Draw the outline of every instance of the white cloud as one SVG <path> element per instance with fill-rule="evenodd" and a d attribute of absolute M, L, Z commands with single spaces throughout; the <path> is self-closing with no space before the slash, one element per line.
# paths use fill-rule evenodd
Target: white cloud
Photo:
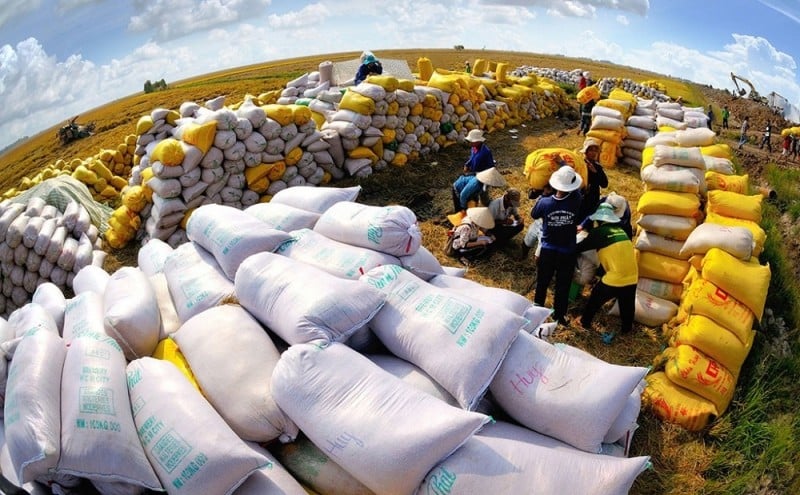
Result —
<path fill-rule="evenodd" d="M 273 28 L 278 30 L 285 29 L 293 29 L 297 28 L 308 27 L 310 23 L 315 25 L 323 21 L 332 14 L 329 10 L 323 3 L 314 3 L 306 6 L 300 10 L 286 13 L 281 15 L 273 14 L 269 15 L 268 20 L 268 25 Z"/>
<path fill-rule="evenodd" d="M 41 5 L 41 0 L 0 0 L 0 28 L 12 19 L 38 10 Z"/>
<path fill-rule="evenodd" d="M 627 26 L 631 23 L 629 21 L 626 15 L 617 15 L 616 18 L 617 22 L 622 25 Z"/>
<path fill-rule="evenodd" d="M 600 9 L 619 10 L 645 16 L 649 9 L 649 0 L 479 0 L 485 4 L 493 4 L 512 5 L 544 8 L 552 15 L 570 17 L 590 17 L 594 15 L 596 9 Z"/>
<path fill-rule="evenodd" d="M 271 4 L 271 0 L 134 0 L 134 7 L 138 14 L 131 17 L 128 28 L 132 32 L 155 31 L 155 40 L 164 41 L 174 39 L 203 30 L 236 22 L 264 16 L 266 7 Z"/>

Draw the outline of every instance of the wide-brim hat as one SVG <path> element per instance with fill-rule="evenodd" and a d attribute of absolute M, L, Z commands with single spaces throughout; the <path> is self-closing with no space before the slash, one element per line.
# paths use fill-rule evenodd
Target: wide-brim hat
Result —
<path fill-rule="evenodd" d="M 475 207 L 467 209 L 467 217 L 473 222 L 481 228 L 485 230 L 489 230 L 494 228 L 495 222 L 492 214 L 487 207 Z"/>
<path fill-rule="evenodd" d="M 555 190 L 565 192 L 571 192 L 580 188 L 582 184 L 582 178 L 570 167 L 565 165 L 561 167 L 552 174 L 549 180 L 549 183 Z"/>
<path fill-rule="evenodd" d="M 619 223 L 620 221 L 619 217 L 614 214 L 613 206 L 607 203 L 603 203 L 598 206 L 596 212 L 589 216 L 590 220 L 610 223 Z"/>
<path fill-rule="evenodd" d="M 467 134 L 466 141 L 471 142 L 484 142 L 486 139 L 483 133 L 480 129 L 473 129 Z"/>
<path fill-rule="evenodd" d="M 594 146 L 598 148 L 598 150 L 600 149 L 601 145 L 601 144 L 598 140 L 591 138 L 589 138 L 584 141 L 583 146 L 581 152 L 586 153 L 590 147 Z"/>
<path fill-rule="evenodd" d="M 506 181 L 495 167 L 490 168 L 476 173 L 476 177 L 481 183 L 489 186 L 498 187 L 503 187 L 506 185 Z"/>
<path fill-rule="evenodd" d="M 610 192 L 605 198 L 604 202 L 609 204 L 613 207 L 613 211 L 616 216 L 620 218 L 624 215 L 626 208 L 626 204 L 627 202 L 624 197 L 621 196 L 614 192 Z"/>

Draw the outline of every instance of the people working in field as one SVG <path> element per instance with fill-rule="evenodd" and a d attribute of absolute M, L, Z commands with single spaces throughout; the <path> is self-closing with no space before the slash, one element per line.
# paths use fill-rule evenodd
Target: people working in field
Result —
<path fill-rule="evenodd" d="M 489 187 L 505 187 L 507 183 L 501 174 L 494 166 L 490 168 L 479 172 L 473 175 L 461 175 L 454 183 L 451 189 L 455 212 L 466 210 L 468 207 L 480 205 L 489 206 L 490 200 Z"/>
<path fill-rule="evenodd" d="M 354 79 L 354 84 L 357 85 L 364 81 L 369 75 L 381 75 L 383 72 L 383 68 L 381 63 L 369 50 L 362 53 L 360 58 L 361 62 Z"/>

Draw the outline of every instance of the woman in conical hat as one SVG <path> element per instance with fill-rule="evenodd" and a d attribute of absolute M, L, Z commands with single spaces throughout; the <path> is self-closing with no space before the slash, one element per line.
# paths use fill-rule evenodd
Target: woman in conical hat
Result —
<path fill-rule="evenodd" d="M 459 258 L 465 265 L 482 256 L 488 254 L 490 245 L 494 242 L 494 236 L 484 235 L 496 225 L 493 216 L 487 207 L 474 207 L 466 210 L 466 214 L 461 221 L 461 223 L 448 233 L 449 237 L 446 249 L 448 256 Z"/>

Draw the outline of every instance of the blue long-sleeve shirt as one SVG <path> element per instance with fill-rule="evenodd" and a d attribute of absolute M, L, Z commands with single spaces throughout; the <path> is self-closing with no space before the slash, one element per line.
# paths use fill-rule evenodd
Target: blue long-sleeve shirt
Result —
<path fill-rule="evenodd" d="M 468 173 L 474 174 L 495 166 L 493 156 L 491 151 L 485 143 L 476 150 L 473 147 L 469 158 L 465 164 Z"/>

